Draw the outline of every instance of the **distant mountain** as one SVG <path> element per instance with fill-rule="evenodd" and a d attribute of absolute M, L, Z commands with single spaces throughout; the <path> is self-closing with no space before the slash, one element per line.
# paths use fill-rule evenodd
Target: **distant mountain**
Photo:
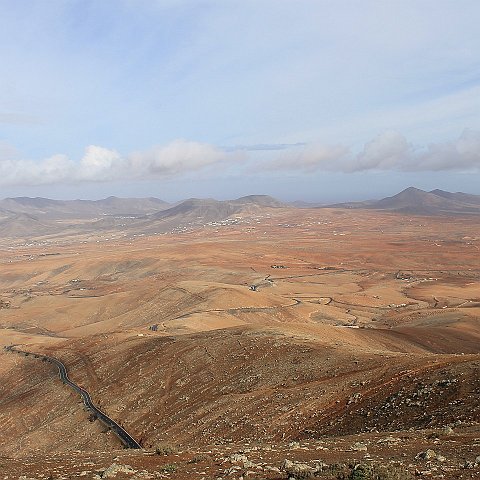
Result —
<path fill-rule="evenodd" d="M 0 202 L 8 208 L 12 208 L 12 210 L 23 208 L 36 209 L 42 209 L 55 207 L 66 202 L 64 202 L 50 199 L 46 198 L 37 197 L 33 198 L 29 197 L 18 197 L 14 198 L 8 198 Z"/>
<path fill-rule="evenodd" d="M 18 213 L 2 219 L 0 221 L 0 235 L 4 238 L 23 238 L 28 239 L 34 236 L 50 233 L 54 233 L 55 229 L 55 226 L 41 222 L 37 217 L 23 213 Z"/>
<path fill-rule="evenodd" d="M 220 222 L 234 215 L 245 215 L 258 214 L 271 208 L 280 208 L 285 205 L 273 198 L 265 195 L 252 195 L 233 200 L 221 201 L 210 199 L 189 199 L 172 206 L 156 198 L 145 198 L 141 199 L 109 197 L 101 200 L 76 200 L 68 201 L 26 197 L 8 198 L 0 201 L 0 238 L 13 238 L 22 239 L 36 238 L 53 235 L 89 235 L 102 232 L 113 231 L 129 232 L 133 234 L 144 233 L 164 233 L 179 228 L 199 226 L 214 222 Z"/>
<path fill-rule="evenodd" d="M 138 212 L 168 207 L 170 204 L 160 199 L 154 197 L 142 198 L 121 198 L 113 196 L 109 196 L 111 197 L 91 202 L 104 208 L 120 210 L 126 212 L 130 211 L 134 212 L 134 211 Z"/>
<path fill-rule="evenodd" d="M 281 208 L 286 206 L 285 204 L 274 198 L 270 196 L 266 195 L 251 195 L 247 196 L 237 198 L 239 199 L 228 201 L 233 204 L 244 205 L 254 205 L 264 207 L 277 208 Z"/>
<path fill-rule="evenodd" d="M 166 208 L 170 206 L 168 203 L 156 198 L 120 198 L 111 196 L 105 199 L 97 200 L 54 200 L 38 197 L 34 198 L 26 197 L 8 198 L 0 201 L 0 210 L 6 211 L 14 214 L 23 213 L 49 219 L 82 218 L 91 218 L 106 215 L 141 215 L 150 214 Z"/>
<path fill-rule="evenodd" d="M 329 207 L 338 208 L 357 208 L 394 211 L 401 213 L 424 215 L 465 215 L 480 214 L 480 195 L 474 195 L 462 193 L 452 193 L 441 190 L 433 190 L 429 192 L 414 187 L 410 187 L 395 195 L 376 201 L 352 202 L 332 205 Z"/>
<path fill-rule="evenodd" d="M 325 202 L 311 202 L 301 201 L 297 200 L 297 201 L 290 202 L 289 205 L 296 208 L 313 208 L 322 207 L 326 205 Z"/>
<path fill-rule="evenodd" d="M 430 193 L 459 202 L 471 204 L 476 205 L 480 205 L 480 195 L 476 195 L 468 194 L 460 192 L 453 193 L 445 191 L 438 189 L 434 189 Z"/>
<path fill-rule="evenodd" d="M 439 210 L 449 210 L 452 206 L 456 206 L 454 201 L 433 194 L 414 187 L 410 187 L 393 196 L 385 198 L 374 203 L 370 208 L 381 209 L 406 211 L 413 213 L 418 211 L 427 212 L 432 212 Z"/>
<path fill-rule="evenodd" d="M 162 221 L 164 227 L 169 227 L 190 224 L 190 225 L 221 221 L 233 215 L 248 214 L 254 213 L 262 211 L 266 208 L 280 208 L 285 206 L 283 203 L 269 196 L 263 195 L 251 195 L 234 200 L 220 201 L 212 199 L 198 199 L 192 198 L 178 204 L 171 208 L 156 213 L 149 216 L 149 220 Z"/>
<path fill-rule="evenodd" d="M 231 202 L 219 201 L 212 199 L 197 199 L 193 198 L 184 201 L 173 207 L 149 216 L 153 219 L 164 219 L 181 216 L 184 220 L 201 218 L 203 220 L 208 221 L 225 218 L 235 213 L 241 209 L 241 207 L 233 205 Z"/>

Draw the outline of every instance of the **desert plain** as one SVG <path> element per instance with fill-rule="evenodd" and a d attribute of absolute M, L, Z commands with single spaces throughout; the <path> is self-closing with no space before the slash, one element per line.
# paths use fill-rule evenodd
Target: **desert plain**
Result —
<path fill-rule="evenodd" d="M 162 232 L 134 234 L 106 228 L 94 233 L 0 239 L 0 346 L 15 345 L 24 350 L 56 357 L 66 365 L 70 378 L 89 392 L 95 404 L 120 424 L 144 447 L 140 450 L 123 449 L 118 439 L 86 410 L 77 394 L 61 382 L 52 364 L 4 350 L 0 354 L 0 479 L 130 478 L 227 479 L 359 478 L 363 468 L 377 464 L 385 478 L 480 479 L 480 215 L 426 216 L 346 208 L 318 208 L 264 207 L 231 215 L 227 221 L 212 221 Z"/>

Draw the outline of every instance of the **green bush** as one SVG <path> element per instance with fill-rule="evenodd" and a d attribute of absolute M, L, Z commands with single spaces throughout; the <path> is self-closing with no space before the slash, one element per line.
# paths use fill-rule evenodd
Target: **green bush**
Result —
<path fill-rule="evenodd" d="M 177 465 L 175 464 L 167 464 L 159 468 L 159 470 L 162 472 L 167 473 L 172 473 L 176 471 L 177 469 Z"/>

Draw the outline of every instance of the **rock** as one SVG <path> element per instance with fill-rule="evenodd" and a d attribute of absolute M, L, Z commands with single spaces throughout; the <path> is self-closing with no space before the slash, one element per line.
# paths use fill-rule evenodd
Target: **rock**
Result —
<path fill-rule="evenodd" d="M 231 475 L 243 469 L 239 466 L 233 466 L 223 472 L 227 474 L 227 475 Z"/>
<path fill-rule="evenodd" d="M 378 440 L 377 439 L 377 444 L 384 444 L 393 445 L 401 443 L 401 441 L 399 438 L 391 436 L 387 436 L 386 438 L 382 438 Z"/>
<path fill-rule="evenodd" d="M 475 460 L 475 464 L 480 465 L 480 456 L 477 456 Z"/>
<path fill-rule="evenodd" d="M 416 458 L 422 459 L 425 460 L 432 460 L 437 458 L 437 455 L 434 450 L 430 449 L 427 449 L 427 450 L 418 454 L 417 454 Z"/>
<path fill-rule="evenodd" d="M 351 396 L 350 396 L 347 402 L 347 405 L 349 405 L 353 403 L 357 403 L 361 398 L 362 397 L 361 393 L 355 393 Z"/>
<path fill-rule="evenodd" d="M 101 474 L 101 478 L 114 478 L 119 473 L 131 474 L 132 475 L 136 473 L 137 472 L 128 465 L 123 465 L 115 463 L 111 465 Z"/>
<path fill-rule="evenodd" d="M 229 458 L 230 462 L 233 463 L 238 463 L 242 464 L 243 468 L 252 468 L 256 466 L 253 462 L 249 461 L 246 455 L 242 454 L 232 454 Z"/>
<path fill-rule="evenodd" d="M 247 456 L 243 454 L 240 454 L 236 453 L 231 455 L 230 454 L 229 461 L 232 463 L 240 463 L 248 460 Z"/>
<path fill-rule="evenodd" d="M 352 450 L 357 451 L 367 451 L 367 445 L 361 442 L 357 442 L 351 446 Z"/>
<path fill-rule="evenodd" d="M 280 469 L 276 467 L 270 466 L 266 466 L 265 469 L 266 470 L 276 473 L 281 473 Z"/>
<path fill-rule="evenodd" d="M 444 434 L 446 435 L 450 435 L 454 434 L 454 430 L 449 426 L 446 426 L 443 431 Z"/>
<path fill-rule="evenodd" d="M 0 309 L 7 309 L 11 307 L 10 301 L 1 300 L 0 298 Z"/>
<path fill-rule="evenodd" d="M 285 459 L 280 469 L 288 474 L 287 475 L 295 480 L 306 479 L 311 478 L 315 475 L 316 469 L 315 469 L 307 464 L 302 463 L 298 462 L 294 462 L 287 459 Z"/>

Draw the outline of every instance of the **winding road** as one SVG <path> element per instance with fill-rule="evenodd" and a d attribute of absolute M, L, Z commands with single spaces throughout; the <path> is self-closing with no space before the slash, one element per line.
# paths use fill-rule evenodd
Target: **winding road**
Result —
<path fill-rule="evenodd" d="M 69 386 L 80 395 L 86 408 L 115 434 L 126 448 L 141 449 L 141 445 L 122 427 L 112 419 L 95 406 L 88 392 L 69 379 L 66 367 L 61 361 L 53 357 L 24 351 L 17 349 L 12 346 L 5 347 L 6 350 L 27 356 L 31 355 L 49 362 L 57 366 L 59 372 L 59 376 L 63 383 Z"/>

